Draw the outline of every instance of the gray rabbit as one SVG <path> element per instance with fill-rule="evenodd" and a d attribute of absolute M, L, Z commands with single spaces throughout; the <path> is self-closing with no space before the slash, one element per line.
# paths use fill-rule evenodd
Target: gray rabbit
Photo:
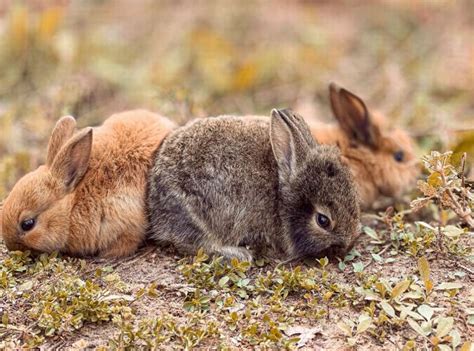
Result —
<path fill-rule="evenodd" d="M 169 134 L 157 152 L 148 183 L 147 202 L 151 237 L 161 243 L 170 243 L 184 254 L 195 254 L 200 247 L 207 253 L 221 255 L 228 259 L 235 258 L 251 261 L 254 254 L 290 259 L 306 256 L 315 256 L 347 250 L 355 239 L 359 226 L 360 212 L 354 182 L 348 169 L 340 160 L 340 155 L 336 147 L 317 145 L 303 119 L 289 110 L 273 110 L 270 118 L 256 118 L 225 116 L 195 120 Z"/>

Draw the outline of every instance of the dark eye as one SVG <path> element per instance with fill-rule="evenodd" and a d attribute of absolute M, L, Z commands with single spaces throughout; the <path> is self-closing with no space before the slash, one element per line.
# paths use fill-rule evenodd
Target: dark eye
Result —
<path fill-rule="evenodd" d="M 21 223 L 21 227 L 23 231 L 29 231 L 34 228 L 35 224 L 36 224 L 36 220 L 33 218 L 28 218 L 30 219 L 23 220 Z"/>
<path fill-rule="evenodd" d="M 393 155 L 394 159 L 398 162 L 403 162 L 404 158 L 404 152 L 400 150 L 398 151 L 396 151 Z"/>
<path fill-rule="evenodd" d="M 325 215 L 320 213 L 318 213 L 316 217 L 317 222 L 320 227 L 325 228 L 329 227 L 330 223 L 330 219 Z"/>

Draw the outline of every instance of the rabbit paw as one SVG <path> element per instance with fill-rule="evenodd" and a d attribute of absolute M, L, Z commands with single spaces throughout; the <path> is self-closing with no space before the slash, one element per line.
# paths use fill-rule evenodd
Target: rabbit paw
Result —
<path fill-rule="evenodd" d="M 251 252 L 247 249 L 244 247 L 224 246 L 215 250 L 215 254 L 223 256 L 226 259 L 230 261 L 232 258 L 236 258 L 240 261 L 245 261 L 252 262 L 253 260 L 253 256 Z"/>

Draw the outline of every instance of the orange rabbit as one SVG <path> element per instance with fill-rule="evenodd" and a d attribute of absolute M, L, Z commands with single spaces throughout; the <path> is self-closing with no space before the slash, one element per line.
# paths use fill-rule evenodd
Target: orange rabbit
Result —
<path fill-rule="evenodd" d="M 321 143 L 338 145 L 357 182 L 362 208 L 370 208 L 376 199 L 381 196 L 396 197 L 414 186 L 417 177 L 420 172 L 414 152 L 414 141 L 406 132 L 400 129 L 387 130 L 384 125 L 384 118 L 379 114 L 370 112 L 362 99 L 347 90 L 333 83 L 329 85 L 331 108 L 339 125 L 331 125 L 320 123 L 314 123 L 310 126 L 313 136 Z"/>
<path fill-rule="evenodd" d="M 75 133 L 76 122 L 74 118 L 67 116 L 58 121 L 49 140 L 46 163 L 20 179 L 4 202 L 3 209 L 0 215 L 0 225 L 5 243 L 10 250 L 30 249 L 42 252 L 60 251 L 75 256 L 97 255 L 104 257 L 116 257 L 128 255 L 134 252 L 145 237 L 146 220 L 144 210 L 146 176 L 152 164 L 152 155 L 168 132 L 175 127 L 174 123 L 159 115 L 143 110 L 135 110 L 112 115 L 98 128 L 85 128 Z"/>

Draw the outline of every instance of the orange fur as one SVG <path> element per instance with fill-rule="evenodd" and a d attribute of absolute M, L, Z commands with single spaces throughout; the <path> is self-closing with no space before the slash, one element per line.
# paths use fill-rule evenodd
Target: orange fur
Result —
<path fill-rule="evenodd" d="M 379 197 L 384 196 L 395 198 L 414 186 L 416 179 L 420 172 L 414 151 L 414 142 L 407 132 L 401 129 L 387 129 L 384 115 L 369 112 L 362 99 L 344 89 L 331 84 L 330 89 L 332 110 L 339 124 L 314 123 L 309 126 L 313 135 L 320 143 L 337 145 L 355 177 L 358 187 L 362 208 L 370 208 Z M 403 161 L 399 162 L 395 160 L 394 153 L 403 151 Z"/>
<path fill-rule="evenodd" d="M 144 239 L 146 222 L 144 211 L 145 186 L 147 173 L 152 164 L 152 155 L 168 132 L 175 127 L 174 123 L 163 117 L 144 110 L 134 110 L 113 115 L 105 121 L 103 125 L 90 132 L 86 129 L 71 136 L 75 123 L 71 117 L 62 118 L 58 123 L 52 135 L 48 149 L 47 164 L 28 174 L 19 180 L 5 201 L 1 214 L 2 234 L 7 246 L 10 250 L 27 249 L 44 252 L 60 251 L 76 256 L 97 255 L 105 257 L 125 256 L 133 253 Z M 25 232 L 21 228 L 21 222 L 26 218 L 37 218 L 34 228 Z M 93 135 L 92 146 L 88 145 L 87 134 Z"/>
<path fill-rule="evenodd" d="M 308 121 L 312 135 L 319 143 L 335 145 L 340 148 L 343 160 L 348 164 L 356 181 L 362 208 L 367 209 L 373 207 L 375 201 L 382 196 L 396 198 L 414 186 L 420 170 L 414 151 L 414 142 L 407 132 L 401 129 L 389 129 L 384 116 L 378 113 L 369 111 L 363 100 L 346 90 L 331 83 L 330 87 L 331 107 L 338 124 L 330 124 Z M 403 151 L 404 157 L 402 162 L 397 162 L 394 157 L 395 152 Z M 259 119 L 267 117 L 251 115 L 248 119 Z"/>

